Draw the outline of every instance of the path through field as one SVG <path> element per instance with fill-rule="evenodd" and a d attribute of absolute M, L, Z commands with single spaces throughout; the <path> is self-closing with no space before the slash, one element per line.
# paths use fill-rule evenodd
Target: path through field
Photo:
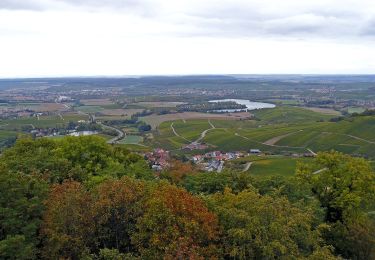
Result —
<path fill-rule="evenodd" d="M 312 149 L 307 148 L 308 151 L 315 156 L 318 155 L 316 153 L 311 150 Z"/>
<path fill-rule="evenodd" d="M 350 137 L 358 140 L 366 142 L 371 144 L 375 144 L 375 142 L 374 141 L 370 141 L 359 137 L 347 134 L 342 134 L 342 135 Z"/>
<path fill-rule="evenodd" d="M 303 131 L 304 130 L 298 130 L 300 131 L 293 132 L 278 136 L 271 138 L 263 143 L 263 144 L 268 145 L 274 145 L 279 141 L 284 138 L 293 134 Z"/>
<path fill-rule="evenodd" d="M 199 138 L 195 141 L 192 143 L 198 143 L 204 138 L 205 138 L 206 135 L 208 131 L 215 129 L 217 128 L 212 124 L 210 120 L 208 120 L 209 125 L 210 123 L 211 128 L 204 130 L 201 134 Z"/>
<path fill-rule="evenodd" d="M 174 122 L 172 122 L 170 126 L 174 134 L 179 137 L 189 142 L 191 142 L 191 141 L 182 136 L 178 134 L 173 126 Z"/>
<path fill-rule="evenodd" d="M 260 142 L 249 138 L 245 136 L 243 136 L 237 133 L 234 134 L 234 135 L 256 143 L 265 145 L 275 147 L 293 148 L 306 149 L 307 149 L 306 147 L 302 147 L 288 146 L 284 146 L 272 144 L 268 144 L 265 142 Z"/>
<path fill-rule="evenodd" d="M 245 166 L 243 170 L 243 172 L 245 172 L 249 170 L 253 162 L 248 162 Z"/>

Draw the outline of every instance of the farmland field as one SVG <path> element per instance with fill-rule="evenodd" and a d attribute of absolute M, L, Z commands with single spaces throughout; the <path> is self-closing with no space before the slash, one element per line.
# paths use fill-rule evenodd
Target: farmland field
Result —
<path fill-rule="evenodd" d="M 347 110 L 347 112 L 351 114 L 354 113 L 361 113 L 365 111 L 365 109 L 361 107 L 349 107 Z"/>
<path fill-rule="evenodd" d="M 129 116 L 129 117 L 134 114 L 143 111 L 140 109 L 105 109 L 100 112 L 100 113 L 104 115 L 113 116 Z"/>
<path fill-rule="evenodd" d="M 84 105 L 86 106 L 80 106 L 76 108 L 76 110 L 86 113 L 93 113 L 100 112 L 100 111 L 104 110 L 104 108 L 100 106 L 94 105 L 86 105 L 88 106 Z"/>
<path fill-rule="evenodd" d="M 333 115 L 329 115 L 314 111 L 310 111 L 310 110 L 298 107 L 286 106 L 280 106 L 275 108 L 269 109 L 264 109 L 252 111 L 257 118 L 268 123 L 302 123 L 310 121 L 320 121 L 327 120 L 333 117 Z"/>
<path fill-rule="evenodd" d="M 137 102 L 139 103 L 135 103 L 132 105 L 137 105 L 148 108 L 165 107 L 176 107 L 177 105 L 186 104 L 183 102 Z"/>
<path fill-rule="evenodd" d="M 253 176 L 262 177 L 266 177 L 279 175 L 286 176 L 293 176 L 295 173 L 296 167 L 299 162 L 304 163 L 309 162 L 313 159 L 304 157 L 300 158 L 296 158 L 288 156 L 274 155 L 267 156 L 263 155 L 258 156 L 254 155 L 253 155 L 227 162 L 225 165 L 230 169 L 236 169 L 241 171 L 245 170 L 246 165 L 250 164 L 249 168 L 246 172 Z"/>
<path fill-rule="evenodd" d="M 263 121 L 234 121 L 211 119 L 178 120 L 165 122 L 160 125 L 155 140 L 155 144 L 170 149 L 178 149 L 193 141 L 197 140 L 205 130 L 205 136 L 200 141 L 211 145 L 211 149 L 217 149 L 225 151 L 240 150 L 259 149 L 266 152 L 275 153 L 310 153 L 311 149 L 313 152 L 335 150 L 350 154 L 366 155 L 370 157 L 375 157 L 375 117 L 368 116 L 366 117 L 358 117 L 336 122 L 325 122 L 289 123 L 262 124 Z M 173 122 L 174 132 L 171 127 Z M 209 122 L 215 127 L 214 130 Z M 316 113 L 307 111 L 314 114 Z"/>
<path fill-rule="evenodd" d="M 311 111 L 327 115 L 331 115 L 340 116 L 341 114 L 340 112 L 333 109 L 324 108 L 314 107 L 303 107 L 304 109 L 311 110 Z"/>
<path fill-rule="evenodd" d="M 0 125 L 1 129 L 13 131 L 20 131 L 23 126 L 30 126 L 34 128 L 42 127 L 57 127 L 65 125 L 70 121 L 86 120 L 89 118 L 85 115 L 82 115 L 69 113 L 67 114 L 63 114 L 61 117 L 57 115 L 45 116 L 40 116 L 38 121 L 38 117 L 26 117 L 14 119 L 0 120 Z"/>
<path fill-rule="evenodd" d="M 151 150 L 151 148 L 150 147 L 136 144 L 118 144 L 125 148 L 131 151 L 136 152 L 147 152 Z"/>
<path fill-rule="evenodd" d="M 263 159 L 254 161 L 249 170 L 248 170 L 251 175 L 256 176 L 273 176 L 277 175 L 290 176 L 294 176 L 296 168 L 298 162 L 307 162 L 312 159 L 302 158 L 279 157 L 268 157 Z"/>
<path fill-rule="evenodd" d="M 109 99 L 83 99 L 79 101 L 86 106 L 93 106 L 110 105 L 114 103 Z"/>
<path fill-rule="evenodd" d="M 150 124 L 154 129 L 158 127 L 161 123 L 168 121 L 172 121 L 182 119 L 180 120 L 197 119 L 217 119 L 234 120 L 238 120 L 247 118 L 250 114 L 245 112 L 241 113 L 236 113 L 214 114 L 205 113 L 191 112 L 182 112 L 184 113 L 180 113 L 161 115 L 152 115 L 140 118 L 140 119 L 148 124 Z"/>
<path fill-rule="evenodd" d="M 137 144 L 141 142 L 142 142 L 143 138 L 141 136 L 131 135 L 126 135 L 126 137 L 118 142 L 120 144 Z"/>

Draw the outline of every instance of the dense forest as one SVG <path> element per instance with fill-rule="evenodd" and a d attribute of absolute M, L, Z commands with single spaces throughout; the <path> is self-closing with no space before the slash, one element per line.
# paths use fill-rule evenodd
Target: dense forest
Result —
<path fill-rule="evenodd" d="M 87 137 L 68 137 L 60 139 L 42 139 L 20 138 L 14 146 L 4 151 L 0 158 L 0 259 L 219 259 L 375 259 L 375 174 L 368 161 L 360 158 L 354 158 L 337 152 L 319 153 L 312 164 L 298 164 L 295 177 L 280 177 L 256 178 L 247 173 L 237 172 L 233 170 L 220 173 L 199 172 L 191 164 L 175 161 L 169 169 L 157 174 L 151 171 L 144 158 L 121 147 L 109 145 L 99 137 L 91 136 Z"/>

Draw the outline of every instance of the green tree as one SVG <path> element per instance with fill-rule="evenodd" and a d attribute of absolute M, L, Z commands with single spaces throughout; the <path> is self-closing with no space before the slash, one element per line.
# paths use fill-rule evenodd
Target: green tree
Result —
<path fill-rule="evenodd" d="M 131 253 L 137 251 L 131 243 L 131 237 L 136 231 L 136 223 L 138 218 L 143 214 L 144 206 L 143 206 L 147 192 L 147 188 L 144 182 L 138 181 L 124 176 L 121 180 L 109 180 L 104 182 L 96 188 L 94 193 L 93 212 L 92 218 L 98 222 L 95 228 L 96 240 L 95 245 L 100 248 L 104 248 L 104 247 L 117 249 L 122 253 Z"/>
<path fill-rule="evenodd" d="M 42 201 L 46 198 L 48 190 L 47 184 L 44 180 L 32 175 L 22 175 L 24 174 L 2 172 L 0 175 L 0 189 L 1 193 L 0 200 L 0 259 L 32 259 L 37 257 L 38 253 L 37 247 L 40 243 L 38 233 L 42 220 L 42 216 L 44 208 Z"/>
<path fill-rule="evenodd" d="M 65 178 L 69 178 L 71 166 L 68 160 L 56 153 L 57 143 L 51 139 L 46 138 L 42 138 L 34 140 L 30 138 L 20 138 L 12 148 L 5 150 L 0 159 L 0 169 L 13 173 L 36 174 L 44 175 L 48 176 L 52 182 L 60 181 Z"/>
<path fill-rule="evenodd" d="M 284 197 L 274 198 L 270 196 L 263 196 L 253 190 L 244 190 L 235 195 L 230 189 L 226 189 L 223 194 L 219 193 L 207 196 L 206 199 L 210 209 L 217 214 L 224 233 L 221 238 L 221 242 L 224 249 L 224 257 L 238 259 L 293 259 L 307 256 L 311 254 L 316 250 L 320 250 L 320 234 L 318 230 L 313 228 L 313 215 L 309 209 L 302 210 L 294 206 Z"/>
<path fill-rule="evenodd" d="M 114 147 L 106 143 L 104 138 L 96 136 L 84 136 L 82 137 L 65 137 L 60 140 L 56 140 L 45 138 L 34 139 L 28 138 L 22 138 L 18 140 L 14 147 L 6 150 L 0 160 L 0 170 L 12 172 L 21 172 L 26 174 L 37 173 L 44 176 L 49 176 L 50 183 L 60 183 L 67 179 L 73 179 L 82 182 L 89 182 L 96 183 L 104 180 L 108 177 L 118 178 L 127 175 L 138 178 L 149 179 L 153 179 L 153 175 L 145 161 L 141 156 L 134 154 L 123 148 L 119 147 Z"/>
<path fill-rule="evenodd" d="M 188 175 L 183 179 L 182 184 L 187 190 L 193 193 L 198 194 L 202 193 L 206 194 L 210 194 L 218 192 L 223 192 L 226 187 L 231 188 L 234 192 L 238 192 L 248 188 L 252 187 L 253 178 L 247 173 L 225 170 L 224 172 L 218 173 L 207 172 Z"/>
<path fill-rule="evenodd" d="M 313 192 L 317 197 L 322 205 L 326 210 L 326 220 L 330 222 L 342 221 L 346 218 L 356 214 L 360 211 L 367 208 L 375 198 L 375 174 L 368 162 L 361 158 L 354 158 L 338 152 L 331 152 L 329 153 L 319 153 L 313 165 L 300 165 L 297 171 L 297 175 L 302 181 L 310 184 Z"/>
<path fill-rule="evenodd" d="M 374 249 L 375 247 L 375 225 L 374 221 L 370 219 L 367 213 L 374 205 L 375 193 L 375 174 L 368 162 L 361 158 L 355 158 L 337 152 L 319 153 L 313 165 L 300 165 L 297 171 L 298 176 L 302 182 L 308 182 L 313 192 L 326 212 L 325 219 L 331 227 L 324 232 L 324 236 L 327 242 L 335 247 L 336 253 L 348 258 L 357 259 L 371 259 L 375 257 Z"/>

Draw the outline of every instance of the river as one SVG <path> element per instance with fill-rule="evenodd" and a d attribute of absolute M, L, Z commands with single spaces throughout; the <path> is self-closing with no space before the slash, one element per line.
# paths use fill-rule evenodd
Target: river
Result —
<path fill-rule="evenodd" d="M 274 108 L 275 106 L 274 104 L 259 102 L 253 102 L 249 100 L 239 99 L 223 99 L 219 100 L 212 100 L 208 102 L 216 102 L 214 103 L 223 102 L 234 102 L 241 105 L 245 105 L 246 107 L 246 109 L 230 109 L 214 110 L 214 112 L 238 112 L 252 110 L 267 108 Z"/>

